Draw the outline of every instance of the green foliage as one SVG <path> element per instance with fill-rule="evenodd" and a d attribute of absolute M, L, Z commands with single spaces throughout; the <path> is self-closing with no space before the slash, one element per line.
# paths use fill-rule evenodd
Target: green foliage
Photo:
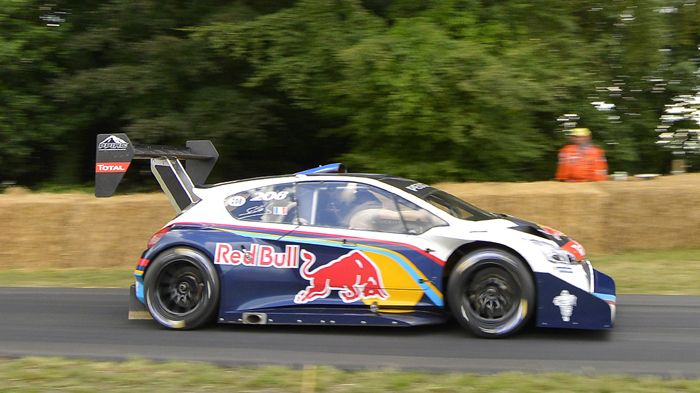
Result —
<path fill-rule="evenodd" d="M 235 159 L 250 146 L 264 146 L 270 128 L 276 124 L 276 116 L 268 109 L 276 102 L 256 92 L 240 87 L 236 80 L 236 65 L 212 56 L 208 50 L 189 38 L 184 28 L 191 24 L 200 23 L 217 9 L 212 5 L 202 1 L 192 5 L 164 9 L 156 1 L 114 2 L 103 4 L 95 11 L 102 22 L 99 26 L 75 33 L 68 42 L 62 57 L 79 71 L 55 82 L 56 95 L 65 103 L 65 118 L 73 123 L 74 130 L 84 135 L 80 140 L 89 141 L 86 151 L 94 149 L 94 135 L 99 132 L 125 131 L 137 142 L 182 145 L 186 139 L 214 139 L 220 147 L 222 155 L 235 158 L 223 160 L 230 168 L 240 161 Z M 89 157 L 78 155 L 79 160 L 88 161 Z"/>
<path fill-rule="evenodd" d="M 294 171 L 337 159 L 346 160 L 352 170 L 388 172 L 424 180 L 526 180 L 551 178 L 558 148 L 566 142 L 557 118 L 566 113 L 578 113 L 581 125 L 593 129 L 595 141 L 607 151 L 612 170 L 663 172 L 671 155 L 656 145 L 658 118 L 675 95 L 692 93 L 698 84 L 697 48 L 700 41 L 700 6 L 673 0 L 599 2 L 590 0 L 507 1 L 457 0 L 408 2 L 380 0 L 217 1 L 173 2 L 113 0 L 99 3 L 69 0 L 51 6 L 35 0 L 22 0 L 0 3 L 0 149 L 0 180 L 81 184 L 92 177 L 95 134 L 106 132 L 126 132 L 137 142 L 182 145 L 186 139 L 212 139 L 223 155 L 212 180 Z M 615 107 L 601 112 L 590 103 L 603 101 Z"/>
<path fill-rule="evenodd" d="M 33 174 L 42 170 L 42 163 L 36 157 L 52 152 L 57 146 L 62 128 L 55 120 L 56 107 L 51 99 L 48 87 L 51 80 L 59 75 L 61 71 L 55 60 L 54 49 L 64 35 L 63 31 L 44 26 L 39 18 L 42 14 L 35 2 L 30 0 L 8 1 L 0 2 L 0 149 L 0 179 L 11 179 L 23 182 Z"/>
<path fill-rule="evenodd" d="M 672 18 L 658 10 L 662 3 L 621 2 L 601 8 L 596 2 L 548 2 L 534 4 L 526 1 L 490 2 L 452 0 L 440 2 L 370 2 L 371 15 L 360 2 L 346 2 L 338 9 L 335 2 L 301 1 L 291 7 L 242 23 L 220 23 L 195 29 L 197 36 L 233 58 L 248 61 L 252 69 L 246 85 L 255 86 L 268 83 L 288 95 L 294 103 L 338 121 L 333 133 L 351 138 L 351 148 L 341 156 L 356 170 L 389 172 L 430 181 L 475 179 L 504 180 L 546 178 L 552 175 L 556 150 L 565 141 L 554 120 L 563 113 L 578 112 L 609 152 L 612 169 L 662 171 L 668 157 L 654 145 L 654 126 L 671 90 L 654 91 L 654 80 L 677 78 L 673 88 L 688 91 L 695 81 L 684 66 L 672 68 L 673 61 L 688 62 L 687 56 L 671 59 L 661 51 L 673 43 Z M 601 113 L 591 106 L 591 101 L 606 101 L 616 105 L 615 113 Z M 697 42 L 697 34 L 691 32 L 686 43 Z M 348 20 L 357 28 L 347 31 Z"/>

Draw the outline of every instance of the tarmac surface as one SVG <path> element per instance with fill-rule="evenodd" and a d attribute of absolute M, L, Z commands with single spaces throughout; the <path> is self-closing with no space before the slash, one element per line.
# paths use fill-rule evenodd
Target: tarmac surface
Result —
<path fill-rule="evenodd" d="M 637 295 L 618 296 L 616 327 L 604 332 L 531 328 L 506 339 L 495 340 L 474 338 L 455 324 L 408 328 L 218 325 L 195 331 L 171 331 L 161 328 L 153 321 L 127 321 L 128 289 L 0 288 L 0 356 L 16 357 L 33 355 L 99 359 L 147 358 L 157 360 L 203 361 L 226 365 L 257 364 L 274 364 L 298 367 L 307 364 L 324 364 L 346 369 L 398 368 L 415 370 L 460 371 L 487 373 L 505 371 L 656 374 L 667 376 L 700 377 L 700 297 Z"/>

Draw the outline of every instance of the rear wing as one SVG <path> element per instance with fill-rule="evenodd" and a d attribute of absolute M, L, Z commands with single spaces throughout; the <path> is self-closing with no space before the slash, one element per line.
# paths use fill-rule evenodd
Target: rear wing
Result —
<path fill-rule="evenodd" d="M 151 170 L 163 190 L 178 213 L 191 204 L 200 200 L 193 192 L 193 187 L 203 185 L 220 156 L 210 140 L 199 140 L 187 141 L 185 148 L 176 148 L 160 146 L 133 145 L 125 133 L 115 134 L 101 134 L 97 136 L 96 149 L 95 182 L 95 196 L 100 197 L 109 197 L 114 193 L 133 159 L 149 159 L 151 163 Z M 185 167 L 181 164 L 180 160 L 185 160 Z"/>

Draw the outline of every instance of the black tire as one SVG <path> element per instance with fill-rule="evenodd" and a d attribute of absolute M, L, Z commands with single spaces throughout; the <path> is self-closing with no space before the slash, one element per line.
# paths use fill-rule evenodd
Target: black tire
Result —
<path fill-rule="evenodd" d="M 211 322 L 217 313 L 220 287 L 219 278 L 212 264 L 204 254 L 191 248 L 177 247 L 163 252 L 151 263 L 146 272 L 144 281 L 146 305 L 153 319 L 165 327 L 172 329 L 194 329 Z"/>
<path fill-rule="evenodd" d="M 454 317 L 460 324 L 477 336 L 491 338 L 505 337 L 516 332 L 526 324 L 534 312 L 535 290 L 532 276 L 522 260 L 510 253 L 497 249 L 481 249 L 468 254 L 460 260 L 450 274 L 447 289 L 448 303 Z"/>

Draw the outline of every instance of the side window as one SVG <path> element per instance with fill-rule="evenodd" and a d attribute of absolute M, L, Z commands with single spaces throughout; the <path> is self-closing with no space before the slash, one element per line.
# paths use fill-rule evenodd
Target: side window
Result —
<path fill-rule="evenodd" d="M 434 227 L 439 226 L 444 226 L 448 225 L 446 222 L 431 213 L 404 199 L 397 197 L 397 202 L 401 216 L 407 229 L 409 234 L 421 234 Z"/>
<path fill-rule="evenodd" d="M 341 228 L 347 228 L 348 226 L 346 218 L 352 202 L 350 194 L 352 191 L 347 182 L 334 182 L 305 182 L 297 184 L 297 191 L 299 202 L 299 220 L 302 225 L 306 225 Z"/>
<path fill-rule="evenodd" d="M 335 228 L 396 233 L 421 233 L 433 226 L 445 224 L 441 220 L 428 212 L 379 188 L 367 184 L 351 182 L 329 181 L 325 182 L 306 182 L 297 184 L 297 194 L 299 202 L 299 220 L 302 225 L 309 225 Z"/>
<path fill-rule="evenodd" d="M 226 198 L 224 202 L 227 210 L 235 219 L 246 221 L 289 224 L 297 224 L 297 204 L 296 202 L 293 183 L 281 184 L 261 187 L 254 189 L 237 193 Z"/>
<path fill-rule="evenodd" d="M 438 198 L 435 197 L 431 195 L 432 196 L 428 196 L 425 200 L 430 203 L 430 204 L 451 215 L 453 215 L 453 212 L 447 203 Z"/>

